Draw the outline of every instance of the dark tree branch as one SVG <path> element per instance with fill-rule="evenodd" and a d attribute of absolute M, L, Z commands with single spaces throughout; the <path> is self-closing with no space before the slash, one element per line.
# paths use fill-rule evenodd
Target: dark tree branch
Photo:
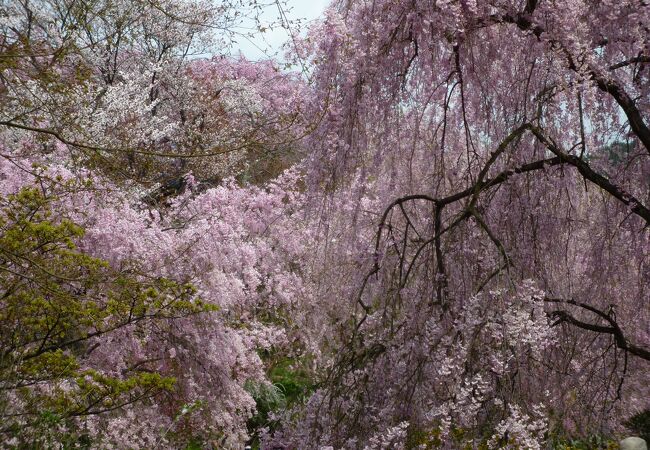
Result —
<path fill-rule="evenodd" d="M 603 334 L 609 334 L 613 336 L 617 347 L 645 360 L 650 361 L 650 350 L 638 346 L 633 344 L 627 339 L 611 313 L 606 313 L 590 305 L 570 299 L 545 298 L 544 301 L 548 303 L 563 304 L 579 307 L 596 315 L 607 322 L 608 326 L 594 324 L 582 321 L 574 317 L 566 311 L 562 310 L 554 310 L 549 313 L 550 317 L 557 319 L 555 325 L 561 323 L 568 323 L 579 328 L 586 330 Z"/>
<path fill-rule="evenodd" d="M 573 155 L 568 154 L 561 150 L 558 145 L 545 136 L 540 128 L 531 125 L 530 129 L 537 139 L 553 153 L 565 162 L 577 168 L 581 175 L 586 179 L 597 185 L 602 189 L 629 207 L 632 212 L 644 219 L 647 225 L 650 225 L 650 210 L 631 194 L 627 192 L 620 187 L 615 185 L 609 180 L 596 172 L 591 168 L 587 162 Z"/>
<path fill-rule="evenodd" d="M 614 70 L 634 64 L 639 64 L 650 63 L 650 58 L 649 56 L 641 55 L 641 56 L 630 58 L 610 66 L 608 70 Z"/>

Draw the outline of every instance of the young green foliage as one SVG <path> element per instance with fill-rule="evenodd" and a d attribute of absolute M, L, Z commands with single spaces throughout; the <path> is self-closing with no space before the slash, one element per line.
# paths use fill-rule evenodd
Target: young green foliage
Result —
<path fill-rule="evenodd" d="M 28 187 L 1 200 L 0 223 L 0 388 L 0 416 L 3 424 L 0 433 L 18 438 L 21 445 L 31 445 L 32 433 L 25 430 L 54 427 L 79 417 L 108 412 L 174 389 L 174 378 L 136 367 L 119 377 L 108 375 L 86 364 L 85 358 L 100 344 L 99 337 L 126 327 L 138 328 L 147 324 L 214 310 L 214 306 L 207 305 L 198 300 L 194 287 L 162 278 L 151 278 L 137 272 L 137 264 L 117 270 L 104 261 L 84 253 L 77 248 L 75 241 L 83 236 L 83 229 L 71 221 L 54 214 L 52 209 L 55 199 L 44 190 Z"/>

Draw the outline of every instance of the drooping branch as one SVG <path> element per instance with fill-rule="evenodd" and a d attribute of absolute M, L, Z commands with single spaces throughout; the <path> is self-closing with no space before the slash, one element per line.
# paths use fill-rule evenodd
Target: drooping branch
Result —
<path fill-rule="evenodd" d="M 550 317 L 556 320 L 555 325 L 562 323 L 568 323 L 572 325 L 585 330 L 603 334 L 609 334 L 613 336 L 617 347 L 645 360 L 650 361 L 650 350 L 638 346 L 632 343 L 628 340 L 618 324 L 612 314 L 604 312 L 590 305 L 570 299 L 545 298 L 544 301 L 548 303 L 571 305 L 590 312 L 596 315 L 600 318 L 606 321 L 608 325 L 600 325 L 587 322 L 577 319 L 567 311 L 563 310 L 554 310 L 548 313 Z"/>
<path fill-rule="evenodd" d="M 381 218 L 375 243 L 377 251 L 381 241 L 383 227 L 385 227 L 390 213 L 395 207 L 400 207 L 406 203 L 419 200 L 430 202 L 439 207 L 443 207 L 484 191 L 492 187 L 503 183 L 510 179 L 513 175 L 526 173 L 546 169 L 546 168 L 567 163 L 564 159 L 559 157 L 553 157 L 526 164 L 510 169 L 504 170 L 494 177 L 486 180 L 479 179 L 475 184 L 461 191 L 439 199 L 425 194 L 416 194 L 404 196 L 396 199 L 387 206 Z"/>
<path fill-rule="evenodd" d="M 387 227 L 390 213 L 397 206 L 404 212 L 404 203 L 416 201 L 424 201 L 434 204 L 434 236 L 422 243 L 415 253 L 400 283 L 401 287 L 405 285 L 416 261 L 426 247 L 434 245 L 437 264 L 436 273 L 444 279 L 445 274 L 441 236 L 471 216 L 476 217 L 480 225 L 488 234 L 490 238 L 504 258 L 504 268 L 509 267 L 512 263 L 499 239 L 491 233 L 486 223 L 482 221 L 475 208 L 479 195 L 490 188 L 505 182 L 513 175 L 541 170 L 552 166 L 565 164 L 575 167 L 584 179 L 593 183 L 630 208 L 630 210 L 650 224 L 650 210 L 632 195 L 592 169 L 586 161 L 561 149 L 554 141 L 545 135 L 542 129 L 530 123 L 524 123 L 511 132 L 490 156 L 473 185 L 461 191 L 442 198 L 435 198 L 426 194 L 416 194 L 400 197 L 389 204 L 381 218 L 375 244 L 375 259 L 373 269 L 366 277 L 357 299 L 367 315 L 369 308 L 361 299 L 369 278 L 380 270 L 379 256 L 383 229 Z M 506 150 L 514 140 L 522 136 L 528 129 L 555 157 L 537 161 L 503 171 L 491 178 L 486 179 L 489 169 Z M 449 227 L 442 227 L 442 212 L 445 206 L 472 197 Z M 438 303 L 444 303 L 444 280 L 437 289 Z"/>
<path fill-rule="evenodd" d="M 571 155 L 563 151 L 559 146 L 546 136 L 540 128 L 530 125 L 530 130 L 541 143 L 550 151 L 565 162 L 577 168 L 581 175 L 586 179 L 595 184 L 618 200 L 628 206 L 632 212 L 645 220 L 647 226 L 650 226 L 650 209 L 644 205 L 641 201 L 603 176 L 594 171 L 586 161 L 574 155 Z"/>
<path fill-rule="evenodd" d="M 375 258 L 373 268 L 364 279 L 358 296 L 357 301 L 367 313 L 369 309 L 362 300 L 362 296 L 369 279 L 379 271 L 380 267 L 379 258 L 381 241 L 384 228 L 388 227 L 388 218 L 392 210 L 397 207 L 402 208 L 405 203 L 416 201 L 430 202 L 435 206 L 434 215 L 437 219 L 434 230 L 434 236 L 421 244 L 416 251 L 405 273 L 404 278 L 401 284 L 405 285 L 417 260 L 425 248 L 433 244 L 436 249 L 437 258 L 442 257 L 441 236 L 468 218 L 472 216 L 471 210 L 481 192 L 505 182 L 514 175 L 543 170 L 549 167 L 563 164 L 567 162 L 558 156 L 526 164 L 510 169 L 504 170 L 494 177 L 484 180 L 487 170 L 483 171 L 481 175 L 473 185 L 461 191 L 439 199 L 425 194 L 416 194 L 400 197 L 389 204 L 384 211 L 379 225 L 375 243 Z M 460 212 L 450 225 L 442 228 L 441 213 L 445 206 L 455 203 L 469 197 L 474 197 L 469 205 Z M 528 128 L 519 127 L 516 131 L 507 137 L 494 153 L 489 163 L 490 166 L 496 158 L 516 136 Z M 439 259 L 437 266 L 437 272 L 444 277 L 444 263 Z M 496 245 L 500 252 L 504 251 L 503 246 Z M 436 294 L 439 299 L 444 295 L 441 291 Z M 510 265 L 510 260 L 506 256 L 507 265 Z"/>
<path fill-rule="evenodd" d="M 650 130 L 644 121 L 640 113 L 633 100 L 625 90 L 617 83 L 610 79 L 598 74 L 595 70 L 591 69 L 591 74 L 599 89 L 610 94 L 624 111 L 629 121 L 632 130 L 643 144 L 650 154 Z"/>

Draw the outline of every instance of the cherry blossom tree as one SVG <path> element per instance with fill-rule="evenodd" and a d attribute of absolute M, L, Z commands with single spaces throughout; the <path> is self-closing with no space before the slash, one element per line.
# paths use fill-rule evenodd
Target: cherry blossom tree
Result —
<path fill-rule="evenodd" d="M 169 182 L 161 174 L 177 179 L 190 170 L 197 170 L 197 176 L 223 178 L 245 170 L 246 160 L 285 155 L 299 134 L 300 110 L 295 101 L 298 87 L 294 76 L 281 74 L 271 62 L 228 61 L 225 56 L 244 18 L 257 19 L 262 8 L 276 5 L 243 0 L 225 1 L 113 1 L 73 2 L 53 0 L 41 2 L 19 1 L 8 2 L 0 27 L 3 62 L 1 123 L 4 135 L 11 139 L 29 133 L 39 135 L 50 153 L 58 146 L 67 154 L 55 156 L 74 160 L 78 164 L 111 172 L 113 177 L 148 182 Z M 204 54 L 216 54 L 215 63 L 196 59 Z M 202 164 L 190 164 L 200 157 Z"/>
<path fill-rule="evenodd" d="M 211 61 L 190 58 L 193 53 L 222 48 L 215 40 L 215 29 L 228 35 L 245 6 L 256 12 L 257 2 L 16 2 L 2 9 L 2 67 L 0 161 L 3 296 L 1 413 L 3 446 L 178 447 L 197 442 L 235 449 L 248 438 L 247 421 L 255 411 L 254 393 L 271 389 L 259 351 L 289 353 L 301 339 L 292 320 L 309 286 L 302 282 L 301 269 L 305 242 L 300 221 L 288 222 L 301 206 L 296 173 L 287 173 L 262 188 L 238 185 L 231 177 L 261 182 L 279 176 L 291 162 L 293 144 L 305 131 L 299 104 L 303 84 L 293 75 L 281 73 L 272 62 L 255 63 L 218 56 Z"/>
<path fill-rule="evenodd" d="M 269 441 L 298 448 L 331 445 L 335 448 L 430 448 L 435 445 L 541 448 L 558 435 L 609 433 L 619 430 L 625 416 L 647 409 L 648 335 L 649 168 L 648 111 L 648 6 L 645 2 L 537 1 L 461 2 L 337 1 L 296 50 L 296 57 L 311 65 L 320 126 L 309 139 L 311 152 L 307 166 L 314 205 L 327 219 L 320 242 L 322 286 L 315 308 L 325 311 L 327 346 L 335 351 L 323 356 L 324 382 L 305 409 L 303 419 Z"/>
<path fill-rule="evenodd" d="M 93 446 L 143 447 L 180 445 L 195 440 L 233 448 L 247 439 L 246 423 L 255 409 L 251 386 L 269 386 L 258 351 L 290 352 L 302 340 L 294 322 L 301 314 L 299 306 L 311 288 L 302 281 L 301 265 L 306 260 L 305 237 L 290 219 L 300 210 L 301 194 L 289 188 L 296 183 L 296 175 L 288 173 L 264 189 L 239 187 L 231 180 L 222 186 L 198 193 L 193 179 L 187 179 L 187 192 L 165 208 L 165 215 L 145 208 L 141 200 L 88 173 L 86 180 L 61 167 L 20 171 L 16 160 L 3 160 L 3 174 L 11 174 L 0 183 L 5 201 L 2 219 L 3 335 L 2 391 L 3 441 L 11 445 L 54 445 L 58 442 L 91 442 Z"/>

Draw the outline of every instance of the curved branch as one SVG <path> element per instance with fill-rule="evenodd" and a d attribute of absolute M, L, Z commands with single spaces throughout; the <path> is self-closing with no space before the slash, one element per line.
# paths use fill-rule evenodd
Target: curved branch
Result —
<path fill-rule="evenodd" d="M 631 343 L 625 336 L 619 325 L 610 313 L 606 313 L 590 305 L 570 299 L 545 298 L 544 301 L 548 303 L 565 304 L 581 308 L 590 312 L 605 320 L 610 326 L 598 325 L 582 321 L 577 319 L 567 312 L 563 310 L 554 310 L 549 313 L 550 317 L 557 319 L 554 325 L 561 323 L 568 323 L 579 328 L 586 330 L 603 334 L 609 334 L 613 336 L 617 347 L 647 361 L 650 361 L 650 350 L 638 346 Z"/>
<path fill-rule="evenodd" d="M 618 186 L 614 185 L 611 181 L 594 171 L 585 160 L 569 154 L 560 149 L 555 143 L 545 136 L 540 128 L 530 125 L 530 130 L 540 142 L 544 145 L 554 154 L 565 162 L 577 168 L 581 175 L 586 179 L 592 182 L 629 207 L 632 212 L 645 220 L 647 226 L 650 226 L 650 209 L 644 205 L 635 197 Z"/>

